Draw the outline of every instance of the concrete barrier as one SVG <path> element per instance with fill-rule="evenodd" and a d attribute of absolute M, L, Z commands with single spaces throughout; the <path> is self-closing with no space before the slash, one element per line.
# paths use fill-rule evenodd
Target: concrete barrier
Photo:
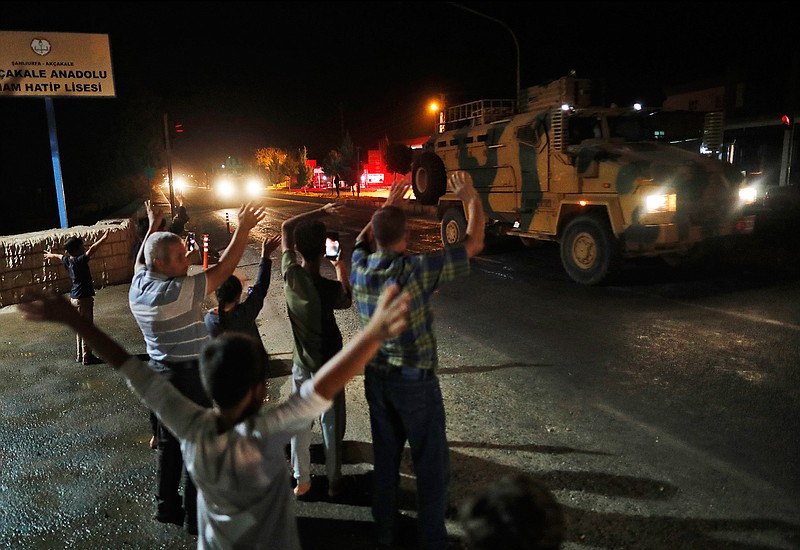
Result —
<path fill-rule="evenodd" d="M 90 265 L 94 283 L 97 289 L 110 285 L 129 283 L 133 273 L 133 262 L 131 258 L 131 250 L 136 238 L 135 229 L 129 219 L 105 219 L 91 226 L 77 226 L 64 229 L 54 229 L 11 236 L 0 237 L 0 308 L 33 299 L 36 294 L 48 288 L 62 294 L 68 292 L 72 284 L 62 261 L 44 259 L 43 252 L 47 249 L 54 253 L 64 253 L 64 245 L 69 238 L 76 236 L 83 238 L 87 247 L 101 237 L 105 231 L 110 230 L 109 236 L 91 258 Z"/>

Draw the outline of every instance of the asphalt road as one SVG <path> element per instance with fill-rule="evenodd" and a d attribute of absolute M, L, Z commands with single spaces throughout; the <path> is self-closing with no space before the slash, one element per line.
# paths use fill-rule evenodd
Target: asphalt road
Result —
<path fill-rule="evenodd" d="M 452 463 L 451 510 L 482 484 L 506 473 L 526 472 L 540 479 L 563 505 L 567 524 L 565 549 L 621 548 L 800 549 L 800 487 L 798 426 L 800 343 L 800 274 L 790 248 L 764 244 L 722 252 L 708 267 L 692 272 L 674 271 L 655 261 L 629 265 L 616 285 L 587 288 L 572 283 L 559 267 L 557 249 L 547 246 L 531 250 L 509 242 L 492 244 L 474 263 L 471 276 L 442 288 L 434 302 Z M 85 367 L 72 362 L 73 335 L 58 327 L 21 322 L 13 307 L 0 309 L 0 397 L 2 470 L 0 474 L 0 548 L 194 548 L 193 538 L 151 519 L 154 470 L 146 412 L 115 374 L 102 365 Z M 369 512 L 371 453 L 367 411 L 360 376 L 347 387 L 348 417 L 344 462 L 350 490 L 340 502 L 327 502 L 317 428 L 312 451 L 316 481 L 309 499 L 296 503 L 305 548 L 372 548 Z M 276 269 L 259 325 L 273 364 L 269 398 L 276 400 L 288 394 L 291 333 Z M 126 304 L 127 284 L 99 290 L 95 319 L 135 354 L 145 349 Z M 268 218 L 251 235 L 253 240 L 240 265 L 240 275 L 254 278 L 260 239 L 278 229 L 283 219 L 313 206 L 306 202 L 270 200 Z M 190 205 L 190 229 L 211 234 L 212 250 L 225 247 L 225 210 Z M 371 211 L 349 208 L 329 224 L 340 232 L 346 250 Z M 415 251 L 438 246 L 438 225 L 429 219 L 415 219 L 411 228 Z M 413 476 L 408 457 L 404 457 L 402 506 L 410 533 L 414 507 Z M 353 309 L 336 313 L 345 339 L 358 328 Z M 452 549 L 463 548 L 458 522 L 448 521 Z"/>

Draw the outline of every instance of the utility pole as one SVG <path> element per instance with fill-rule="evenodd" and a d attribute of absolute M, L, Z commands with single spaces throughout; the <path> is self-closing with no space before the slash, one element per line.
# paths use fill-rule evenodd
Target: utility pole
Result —
<path fill-rule="evenodd" d="M 484 14 L 478 11 L 455 2 L 447 2 L 447 3 L 459 8 L 490 20 L 502 26 L 511 34 L 516 50 L 516 87 L 514 101 L 518 103 L 520 99 L 520 92 L 521 88 L 520 77 L 520 53 L 519 44 L 516 36 L 509 26 L 502 21 L 493 17 Z"/>
<path fill-rule="evenodd" d="M 173 218 L 175 214 L 174 209 L 174 196 L 173 179 L 171 159 L 171 149 L 169 133 L 168 113 L 163 113 L 163 122 L 166 154 L 168 177 L 170 208 L 170 217 Z"/>

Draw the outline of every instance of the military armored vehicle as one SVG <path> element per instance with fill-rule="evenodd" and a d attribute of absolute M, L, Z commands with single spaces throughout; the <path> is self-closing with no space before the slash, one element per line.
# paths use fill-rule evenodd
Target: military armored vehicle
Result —
<path fill-rule="evenodd" d="M 418 202 L 437 206 L 445 246 L 463 240 L 467 217 L 459 198 L 447 190 L 447 173 L 458 169 L 469 172 L 486 210 L 488 229 L 500 235 L 517 237 L 530 246 L 542 241 L 558 241 L 562 264 L 567 274 L 576 282 L 591 285 L 607 282 L 618 272 L 622 259 L 660 255 L 672 265 L 694 259 L 717 239 L 754 232 L 754 216 L 746 214 L 738 193 L 745 184 L 742 173 L 712 154 L 722 141 L 721 113 L 701 113 L 592 106 L 590 81 L 566 76 L 547 85 L 526 89 L 520 109 L 513 100 L 481 100 L 448 108 L 444 131 L 429 138 L 412 165 L 412 186 Z"/>

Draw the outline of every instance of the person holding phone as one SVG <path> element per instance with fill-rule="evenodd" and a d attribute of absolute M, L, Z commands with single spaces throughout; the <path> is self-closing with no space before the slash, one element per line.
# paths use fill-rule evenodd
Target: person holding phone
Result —
<path fill-rule="evenodd" d="M 326 248 L 325 257 L 331 261 L 335 261 L 339 259 L 340 246 L 338 233 L 334 232 L 328 232 L 326 239 Z"/>
<path fill-rule="evenodd" d="M 271 237 L 265 237 L 262 244 L 261 257 L 254 287 L 250 286 L 246 297 L 242 301 L 242 293 L 243 287 L 241 279 L 233 273 L 215 291 L 218 306 L 205 313 L 204 322 L 210 336 L 214 338 L 225 332 L 243 332 L 251 335 L 262 347 L 266 353 L 257 325 L 256 320 L 262 309 L 270 284 L 270 277 L 272 270 L 272 262 L 270 255 L 277 249 L 282 235 L 278 234 Z"/>
<path fill-rule="evenodd" d="M 342 338 L 333 310 L 350 308 L 352 301 L 348 264 L 340 259 L 333 241 L 338 242 L 338 234 L 327 232 L 327 227 L 319 218 L 336 212 L 344 203 L 332 202 L 314 210 L 287 219 L 282 225 L 282 271 L 287 307 L 294 338 L 292 377 L 294 392 L 299 392 L 302 385 L 314 377 L 319 368 L 342 348 Z M 342 446 L 346 425 L 345 393 L 343 388 L 333 399 L 333 405 L 319 417 L 323 439 L 329 497 L 334 498 L 341 492 L 341 466 Z M 310 459 L 311 423 L 291 439 L 291 462 L 296 485 L 293 492 L 299 497 L 311 490 Z M 336 275 L 336 281 L 322 276 L 321 265 L 326 258 L 332 262 Z M 331 247 L 326 246 L 327 239 Z"/>

